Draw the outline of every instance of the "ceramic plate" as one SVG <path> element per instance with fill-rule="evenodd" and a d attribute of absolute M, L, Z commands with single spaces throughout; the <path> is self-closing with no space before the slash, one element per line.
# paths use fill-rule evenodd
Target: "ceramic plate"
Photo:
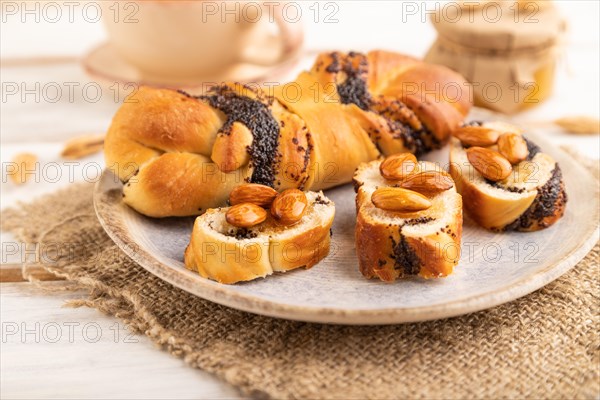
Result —
<path fill-rule="evenodd" d="M 359 271 L 354 251 L 354 228 L 355 220 L 354 193 L 350 184 L 325 192 L 337 204 L 330 255 L 310 270 L 296 270 L 241 284 L 225 285 L 208 280 L 184 268 L 183 254 L 191 233 L 193 218 L 152 219 L 136 213 L 122 202 L 122 185 L 111 172 L 105 172 L 95 188 L 95 205 L 98 217 L 108 234 L 130 257 L 152 273 L 178 287 L 205 299 L 241 310 L 281 318 L 316 322 L 350 324 L 378 324 L 401 323 L 450 317 L 496 306 L 532 292 L 559 277 L 585 256 L 598 239 L 598 198 L 593 194 L 597 185 L 593 177 L 572 158 L 536 135 L 528 135 L 559 162 L 563 171 L 569 200 L 565 216 L 551 228 L 533 233 L 493 233 L 480 228 L 465 216 L 462 244 L 462 258 L 453 275 L 438 280 L 408 279 L 390 283 L 364 279 Z M 426 158 L 447 163 L 447 149 Z"/>

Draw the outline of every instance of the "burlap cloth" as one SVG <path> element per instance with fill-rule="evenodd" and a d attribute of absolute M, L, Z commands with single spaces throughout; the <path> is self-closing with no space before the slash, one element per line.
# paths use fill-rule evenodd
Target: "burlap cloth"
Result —
<path fill-rule="evenodd" d="M 92 184 L 78 184 L 20 207 L 2 212 L 2 229 L 15 232 L 22 242 L 41 244 L 43 265 L 76 285 L 90 289 L 89 297 L 76 303 L 96 308 L 121 319 L 135 331 L 143 333 L 172 354 L 181 357 L 191 366 L 211 372 L 240 389 L 246 395 L 277 398 L 372 398 L 377 399 L 400 398 L 596 398 L 600 393 L 600 286 L 598 245 L 572 270 L 551 284 L 523 298 L 489 310 L 445 320 L 390 326 L 337 326 L 287 321 L 250 314 L 208 302 L 161 281 L 127 258 L 106 235 L 96 219 L 92 205 Z"/>

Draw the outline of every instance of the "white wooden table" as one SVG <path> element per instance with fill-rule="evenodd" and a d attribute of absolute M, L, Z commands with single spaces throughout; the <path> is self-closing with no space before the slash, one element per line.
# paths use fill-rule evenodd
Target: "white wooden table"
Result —
<path fill-rule="evenodd" d="M 85 295 L 81 291 L 47 294 L 30 283 L 0 283 L 0 317 L 2 325 L 0 360 L 0 398 L 238 398 L 239 392 L 206 373 L 186 367 L 182 361 L 158 350 L 143 336 L 129 335 L 122 323 L 93 309 L 61 307 L 65 301 Z M 0 183 L 2 207 L 14 205 L 18 199 L 27 199 L 69 184 L 68 167 L 57 157 L 66 138 L 84 133 L 105 131 L 118 104 L 106 92 L 97 103 L 86 102 L 77 91 L 73 99 L 63 96 L 58 102 L 36 101 L 33 96 L 6 96 L 0 104 L 1 161 L 6 163 L 19 151 L 35 152 L 45 164 L 57 162 L 63 172 L 62 180 L 52 183 L 46 179 L 18 187 L 6 182 Z M 92 81 L 72 59 L 105 39 L 100 23 L 88 23 L 78 18 L 72 23 L 64 19 L 56 23 L 28 21 L 24 25 L 19 18 L 6 18 L 1 25 L 2 84 L 14 83 L 27 85 L 74 82 L 84 84 Z M 309 2 L 303 4 L 308 49 L 354 49 L 387 48 L 422 56 L 436 35 L 427 23 L 422 23 L 420 15 L 401 22 L 402 5 L 396 2 L 370 2 L 368 7 L 360 2 L 337 2 L 337 23 L 314 22 L 312 11 L 307 8 L 314 4 Z M 514 118 L 516 122 L 547 120 L 574 114 L 598 115 L 600 99 L 598 39 L 600 35 L 597 22 L 598 2 L 558 2 L 571 22 L 571 33 L 559 75 L 555 94 L 549 102 Z M 549 137 L 558 144 L 570 143 L 585 155 L 598 159 L 600 145 L 598 136 L 581 138 L 551 130 Z M 103 166 L 101 155 L 83 159 L 73 170 L 74 181 L 93 178 L 92 171 Z M 64 55 L 66 62 L 24 66 L 4 62 L 15 58 Z M 19 262 L 4 255 L 5 244 L 15 240 L 12 236 L 2 233 L 3 263 Z M 309 58 L 301 64 L 310 65 Z M 82 171 L 88 166 L 87 177 Z M 57 283 L 45 282 L 50 287 Z"/>
<path fill-rule="evenodd" d="M 158 349 L 144 336 L 130 334 L 122 323 L 93 309 L 61 307 L 66 300 L 85 296 L 83 292 L 69 292 L 58 294 L 48 294 L 30 283 L 1 283 L 2 342 L 1 361 L 2 371 L 0 384 L 2 398 L 70 398 L 74 399 L 91 398 L 130 398 L 135 399 L 186 398 L 236 398 L 240 396 L 234 388 L 222 383 L 208 373 L 188 367 L 182 361 Z M 56 286 L 54 282 L 46 282 L 42 286 Z"/>

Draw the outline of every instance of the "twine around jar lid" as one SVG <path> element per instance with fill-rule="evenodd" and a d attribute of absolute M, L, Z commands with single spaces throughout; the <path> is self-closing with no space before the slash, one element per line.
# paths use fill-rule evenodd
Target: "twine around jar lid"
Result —
<path fill-rule="evenodd" d="M 482 54 L 496 54 L 500 55 L 544 50 L 560 44 L 562 36 L 566 29 L 566 23 L 558 11 L 550 1 L 539 2 L 533 1 L 464 1 L 462 2 L 450 2 L 440 8 L 431 16 L 431 20 L 441 39 L 446 45 L 452 45 L 461 51 Z"/>

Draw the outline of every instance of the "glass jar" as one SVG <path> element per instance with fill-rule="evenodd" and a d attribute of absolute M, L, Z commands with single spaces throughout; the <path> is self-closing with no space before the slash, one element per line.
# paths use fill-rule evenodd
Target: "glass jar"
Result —
<path fill-rule="evenodd" d="M 552 4 L 546 1 L 543 7 L 536 2 L 515 3 L 511 2 L 466 2 L 461 5 L 457 3 L 449 3 L 437 11 L 431 18 L 432 22 L 438 33 L 438 37 L 425 57 L 427 61 L 448 66 L 465 76 L 472 86 L 474 104 L 507 114 L 518 112 L 541 103 L 551 95 L 553 87 L 556 62 L 562 37 L 566 29 L 566 23 Z M 479 5 L 466 7 L 465 3 Z"/>

